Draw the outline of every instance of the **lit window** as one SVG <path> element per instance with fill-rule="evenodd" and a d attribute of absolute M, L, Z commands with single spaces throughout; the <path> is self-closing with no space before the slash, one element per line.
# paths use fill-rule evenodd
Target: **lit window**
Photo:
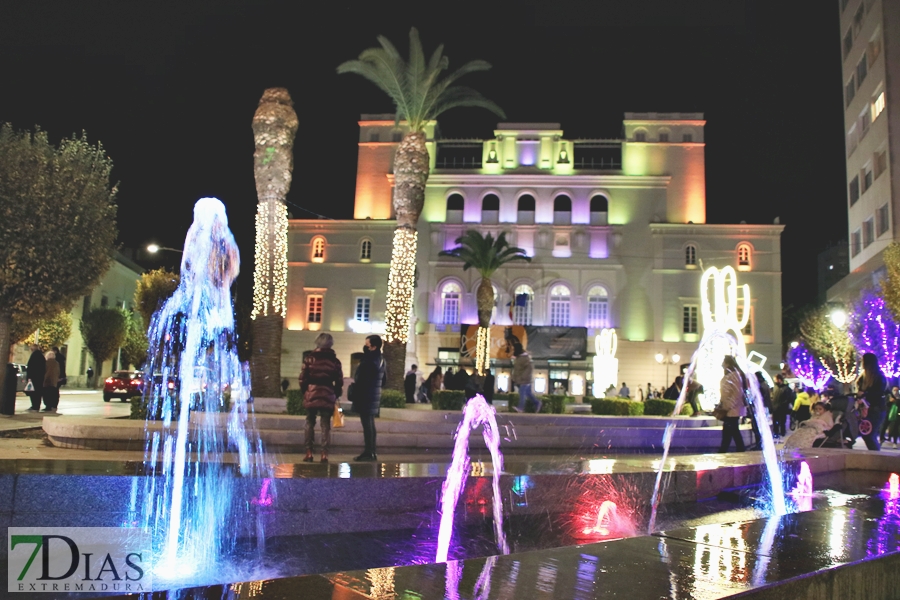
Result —
<path fill-rule="evenodd" d="M 875 230 L 874 217 L 869 217 L 871 218 L 865 220 L 862 225 L 863 239 L 863 247 L 865 248 L 871 245 L 875 237 L 874 232 Z"/>
<path fill-rule="evenodd" d="M 371 240 L 366 239 L 361 242 L 360 247 L 360 260 L 367 261 L 371 260 L 372 244 Z"/>
<path fill-rule="evenodd" d="M 321 324 L 322 320 L 323 302 L 323 296 L 319 295 L 308 295 L 307 312 L 307 321 L 310 326 L 310 329 L 313 329 L 312 325 L 317 324 Z"/>
<path fill-rule="evenodd" d="M 849 185 L 849 196 L 850 206 L 852 206 L 858 201 L 860 196 L 859 177 L 855 176 L 851 181 Z"/>
<path fill-rule="evenodd" d="M 325 251 L 325 240 L 320 237 L 313 239 L 312 248 L 312 261 L 320 263 L 324 261 Z"/>
<path fill-rule="evenodd" d="M 743 271 L 748 271 L 751 267 L 751 248 L 749 244 L 740 244 L 737 249 L 738 270 Z"/>
<path fill-rule="evenodd" d="M 588 291 L 587 316 L 587 327 L 596 329 L 599 328 L 608 327 L 608 293 L 602 286 L 594 286 Z"/>
<path fill-rule="evenodd" d="M 851 257 L 856 257 L 861 251 L 861 231 L 862 230 L 858 229 L 851 234 Z"/>
<path fill-rule="evenodd" d="M 456 282 L 448 282 L 442 287 L 441 294 L 441 323 L 449 325 L 459 324 L 460 320 L 460 308 L 461 288 Z"/>
<path fill-rule="evenodd" d="M 515 290 L 511 303 L 511 314 L 513 323 L 517 325 L 532 325 L 533 300 L 534 294 L 532 288 L 527 285 L 518 285 Z"/>
<path fill-rule="evenodd" d="M 695 267 L 697 263 L 697 251 L 696 246 L 692 244 L 688 244 L 685 248 L 685 266 L 690 267 Z"/>
<path fill-rule="evenodd" d="M 871 108 L 871 118 L 873 122 L 883 111 L 885 107 L 885 94 L 882 90 L 878 95 L 872 103 Z"/>
<path fill-rule="evenodd" d="M 550 293 L 550 326 L 561 327 L 566 327 L 570 326 L 570 320 L 571 296 L 569 288 L 561 284 L 553 287 Z"/>
<path fill-rule="evenodd" d="M 370 323 L 370 312 L 371 298 L 367 297 L 357 297 L 355 307 L 355 320 L 362 323 Z"/>
<path fill-rule="evenodd" d="M 890 227 L 889 218 L 889 211 L 888 204 L 885 204 L 877 209 L 876 214 L 877 236 L 880 236 L 888 231 Z"/>
<path fill-rule="evenodd" d="M 699 307 L 695 305 L 685 305 L 683 308 L 683 333 L 688 334 L 698 334 L 698 319 Z"/>

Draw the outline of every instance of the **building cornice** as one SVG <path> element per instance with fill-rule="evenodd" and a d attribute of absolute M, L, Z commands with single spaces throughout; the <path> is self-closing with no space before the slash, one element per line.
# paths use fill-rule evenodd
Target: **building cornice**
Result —
<path fill-rule="evenodd" d="M 599 187 L 623 189 L 645 188 L 666 188 L 671 180 L 671 176 L 641 176 L 600 174 L 582 175 L 532 174 L 501 173 L 495 174 L 469 173 L 451 174 L 441 173 L 432 173 L 425 187 L 462 186 L 480 186 L 549 188 L 562 187 Z"/>
<path fill-rule="evenodd" d="M 689 234 L 694 235 L 735 235 L 778 236 L 783 232 L 785 226 L 781 224 L 706 224 L 656 223 L 650 225 L 651 233 L 655 235 Z"/>
<path fill-rule="evenodd" d="M 352 230 L 369 230 L 378 231 L 395 229 L 397 222 L 393 219 L 344 219 L 340 220 L 334 219 L 289 219 L 289 231 L 316 231 L 318 232 Z"/>

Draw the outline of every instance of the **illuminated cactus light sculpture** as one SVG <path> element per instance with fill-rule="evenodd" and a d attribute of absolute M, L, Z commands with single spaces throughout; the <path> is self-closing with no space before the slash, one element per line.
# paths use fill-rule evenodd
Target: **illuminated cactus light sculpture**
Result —
<path fill-rule="evenodd" d="M 602 397 L 606 389 L 611 385 L 615 387 L 618 381 L 618 360 L 615 356 L 617 349 L 617 335 L 615 329 L 604 328 L 595 338 L 595 356 L 593 360 L 593 397 Z"/>

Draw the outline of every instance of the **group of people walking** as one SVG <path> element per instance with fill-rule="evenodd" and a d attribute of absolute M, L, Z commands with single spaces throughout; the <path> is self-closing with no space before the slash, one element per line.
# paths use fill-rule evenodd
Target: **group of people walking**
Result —
<path fill-rule="evenodd" d="M 25 393 L 31 399 L 31 407 L 26 411 L 31 412 L 57 412 L 60 396 L 60 389 L 66 382 L 66 362 L 65 355 L 55 346 L 49 351 L 44 353 L 39 345 L 34 344 L 26 368 L 28 382 Z M 44 409 L 40 409 L 43 400 Z"/>

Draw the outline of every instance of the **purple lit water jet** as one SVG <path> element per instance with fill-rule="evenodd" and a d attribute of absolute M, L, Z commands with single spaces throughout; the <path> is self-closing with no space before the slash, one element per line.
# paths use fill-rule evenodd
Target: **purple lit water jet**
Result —
<path fill-rule="evenodd" d="M 803 461 L 800 468 L 797 484 L 790 493 L 800 511 L 808 511 L 812 510 L 813 489 L 813 478 L 808 463 Z"/>
<path fill-rule="evenodd" d="M 499 448 L 500 438 L 496 421 L 495 409 L 485 401 L 481 395 L 476 395 L 467 402 L 463 409 L 463 418 L 457 429 L 452 461 L 442 488 L 441 509 L 441 516 L 436 557 L 436 562 L 446 562 L 452 535 L 455 509 L 469 468 L 468 443 L 471 430 L 481 425 L 483 438 L 491 454 L 493 466 L 493 507 L 495 535 L 498 547 L 502 554 L 508 554 L 509 550 L 503 530 L 502 502 L 499 490 L 499 478 L 503 468 L 503 458 Z"/>

